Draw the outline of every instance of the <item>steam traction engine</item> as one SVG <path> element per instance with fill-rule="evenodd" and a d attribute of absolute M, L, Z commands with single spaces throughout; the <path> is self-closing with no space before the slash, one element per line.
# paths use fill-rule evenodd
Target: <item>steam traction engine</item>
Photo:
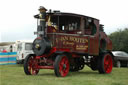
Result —
<path fill-rule="evenodd" d="M 58 77 L 65 77 L 69 72 L 70 71 L 78 71 L 83 69 L 85 65 L 89 66 L 92 70 L 98 70 L 100 74 L 101 73 L 107 73 L 105 74 L 111 73 L 113 65 L 113 56 L 111 52 L 112 48 L 112 43 L 110 39 L 108 38 L 103 29 L 103 25 L 100 25 L 98 19 L 93 18 L 86 16 L 70 13 L 65 13 L 58 11 L 54 11 L 52 12 L 51 10 L 47 12 L 48 11 L 44 7 L 40 7 L 39 10 L 40 13 L 34 16 L 38 21 L 37 33 L 36 31 L 35 34 L 37 34 L 37 38 L 33 41 L 33 48 L 34 54 L 29 54 L 26 58 L 24 62 L 24 70 L 25 74 L 30 75 L 34 75 L 38 74 L 39 70 L 42 69 L 54 69 L 55 75 Z"/>

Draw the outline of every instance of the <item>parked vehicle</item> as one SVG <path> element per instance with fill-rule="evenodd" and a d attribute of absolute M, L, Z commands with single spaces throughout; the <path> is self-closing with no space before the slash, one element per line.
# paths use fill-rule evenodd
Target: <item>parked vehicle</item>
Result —
<path fill-rule="evenodd" d="M 94 18 L 82 15 L 70 13 L 66 13 L 58 11 L 54 11 L 52 12 L 51 10 L 47 12 L 48 11 L 44 7 L 40 7 L 39 10 L 40 13 L 34 16 L 38 21 L 39 22 L 37 30 L 38 31 L 33 34 L 37 34 L 37 38 L 34 40 L 33 44 L 33 48 L 34 54 L 30 54 L 25 58 L 24 65 L 24 71 L 26 75 L 34 75 L 38 74 L 39 70 L 42 69 L 54 69 L 55 75 L 58 77 L 66 77 L 70 70 L 71 71 L 78 71 L 83 69 L 85 64 L 89 66 L 92 70 L 98 70 L 99 72 L 100 73 L 107 74 L 111 73 L 113 65 L 113 56 L 111 52 L 112 48 L 112 43 L 103 30 L 103 25 L 99 25 L 99 20 Z"/>
<path fill-rule="evenodd" d="M 128 53 L 121 51 L 114 51 L 112 52 L 115 57 L 114 56 L 115 66 L 120 67 L 128 67 Z"/>
<path fill-rule="evenodd" d="M 17 49 L 17 55 L 16 60 L 17 64 L 23 64 L 24 60 L 28 54 L 33 54 L 32 46 L 32 42 L 28 41 L 22 41 L 18 43 L 17 46 L 18 46 Z"/>

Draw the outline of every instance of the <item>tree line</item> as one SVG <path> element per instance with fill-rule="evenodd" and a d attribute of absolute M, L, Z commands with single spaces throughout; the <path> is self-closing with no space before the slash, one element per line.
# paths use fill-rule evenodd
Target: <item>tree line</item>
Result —
<path fill-rule="evenodd" d="M 108 35 L 111 40 L 112 40 L 113 46 L 113 50 L 116 51 L 124 51 L 128 53 L 128 28 L 126 28 L 123 30 L 119 29 L 115 32 L 114 32 L 109 35 Z"/>

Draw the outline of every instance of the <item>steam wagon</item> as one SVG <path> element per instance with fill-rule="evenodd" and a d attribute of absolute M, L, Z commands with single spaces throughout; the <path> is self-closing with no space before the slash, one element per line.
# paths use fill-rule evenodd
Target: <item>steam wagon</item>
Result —
<path fill-rule="evenodd" d="M 112 48 L 112 43 L 110 39 L 108 38 L 103 29 L 103 25 L 99 24 L 99 20 L 94 18 L 82 15 L 71 13 L 66 13 L 58 11 L 54 11 L 48 10 L 41 6 L 39 9 L 39 14 L 38 14 L 34 16 L 37 20 L 37 32 L 33 33 L 37 35 L 37 37 L 33 42 L 33 48 L 34 54 L 30 54 L 25 58 L 24 65 L 24 71 L 26 75 L 37 75 L 40 69 L 54 69 L 55 75 L 58 77 L 66 77 L 69 72 L 78 71 L 83 69 L 85 65 L 89 66 L 92 70 L 98 70 L 100 74 L 101 73 L 103 74 L 107 74 L 111 73 L 113 65 L 113 56 L 111 52 Z"/>

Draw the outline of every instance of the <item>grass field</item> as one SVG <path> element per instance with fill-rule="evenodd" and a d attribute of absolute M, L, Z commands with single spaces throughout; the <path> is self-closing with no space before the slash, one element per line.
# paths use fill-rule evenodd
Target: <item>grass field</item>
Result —
<path fill-rule="evenodd" d="M 78 72 L 70 72 L 68 76 L 63 78 L 61 77 L 56 77 L 54 74 L 54 70 L 42 70 L 44 69 L 40 70 L 40 71 L 38 75 L 30 76 L 25 75 L 22 65 L 1 65 L 0 68 L 0 85 L 128 85 L 128 68 L 113 68 L 113 72 L 110 74 L 99 74 L 98 71 L 93 71 L 89 68 L 87 66 L 82 70 Z"/>

